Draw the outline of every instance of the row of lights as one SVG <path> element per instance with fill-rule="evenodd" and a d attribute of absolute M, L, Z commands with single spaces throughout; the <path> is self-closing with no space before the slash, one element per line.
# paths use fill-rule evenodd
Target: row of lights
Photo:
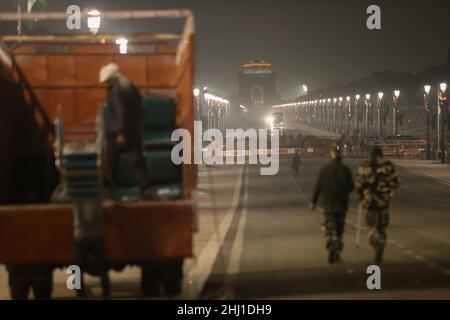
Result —
<path fill-rule="evenodd" d="M 204 96 L 205 100 L 210 101 L 217 102 L 223 104 L 229 104 L 229 100 L 225 99 L 207 92 L 208 93 L 204 93 Z M 196 88 L 193 92 L 195 97 L 199 97 L 201 92 L 200 93 L 200 89 Z M 204 90 L 206 90 L 209 88 L 205 87 Z"/>
<path fill-rule="evenodd" d="M 325 99 L 313 100 L 300 102 L 290 103 L 273 106 L 276 108 L 290 107 L 294 106 L 307 105 L 320 103 L 324 103 L 328 102 L 329 103 L 333 102 L 336 103 L 337 101 L 341 102 L 343 101 L 343 97 L 338 97 L 340 98 L 329 99 L 331 98 Z M 447 89 L 447 84 L 445 83 L 441 83 L 440 85 L 440 89 L 442 93 L 445 93 Z M 424 88 L 426 94 L 429 94 L 431 90 L 431 86 L 429 85 L 425 85 Z M 395 90 L 394 92 L 394 96 L 397 100 L 398 99 L 400 95 L 400 90 Z M 378 92 L 378 100 L 382 100 L 384 96 L 384 92 Z M 370 94 L 366 94 L 364 98 L 368 101 L 370 100 L 371 96 Z M 359 101 L 361 97 L 358 93 L 355 97 L 356 101 Z M 347 102 L 350 102 L 351 98 L 350 96 L 347 96 L 346 99 Z"/>
<path fill-rule="evenodd" d="M 442 93 L 445 93 L 447 90 L 447 84 L 443 82 L 443 83 L 440 84 L 440 89 Z M 428 95 L 431 91 L 431 86 L 429 85 L 425 85 L 424 88 L 425 93 Z"/>
<path fill-rule="evenodd" d="M 334 103 L 343 101 L 343 97 L 338 97 L 340 98 L 336 98 L 330 99 L 332 98 L 307 101 L 300 102 L 282 105 L 276 106 L 274 107 L 298 106 L 301 105 L 307 105 L 312 104 L 323 103 L 328 102 L 329 103 L 333 102 Z M 394 96 L 397 100 L 398 99 L 400 95 L 400 90 L 395 90 L 394 92 Z M 378 92 L 377 96 L 379 100 L 382 100 L 384 96 L 384 92 Z M 362 97 L 359 94 L 355 95 L 355 100 L 358 102 L 361 98 Z M 370 100 L 371 96 L 370 94 L 366 94 L 365 97 L 366 100 Z M 345 101 L 350 102 L 351 101 L 351 97 L 347 96 Z"/>

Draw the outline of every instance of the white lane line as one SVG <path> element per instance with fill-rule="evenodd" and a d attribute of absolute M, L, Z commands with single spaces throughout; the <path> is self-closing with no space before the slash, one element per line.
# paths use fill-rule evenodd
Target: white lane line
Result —
<path fill-rule="evenodd" d="M 238 274 L 240 270 L 241 261 L 243 249 L 244 239 L 244 233 L 247 215 L 248 193 L 248 181 L 249 183 L 248 165 L 246 168 L 245 187 L 242 210 L 235 239 L 231 250 L 230 259 L 227 270 L 227 274 Z"/>
<path fill-rule="evenodd" d="M 394 162 L 397 165 L 402 168 L 406 171 L 413 174 L 424 177 L 429 178 L 443 184 L 447 186 L 450 186 L 450 184 L 447 180 L 437 177 L 430 175 L 425 174 L 419 171 L 412 169 L 409 168 L 404 165 L 398 164 Z"/>
<path fill-rule="evenodd" d="M 310 201 L 304 193 L 303 191 L 298 184 L 292 175 L 290 175 L 290 177 L 294 184 L 296 188 L 299 193 L 307 202 L 309 204 Z"/>
<path fill-rule="evenodd" d="M 194 264 L 185 277 L 185 281 L 182 296 L 188 299 L 194 299 L 198 298 L 206 282 L 209 277 L 226 235 L 229 229 L 237 209 L 242 183 L 242 179 L 243 167 L 241 166 L 238 176 L 236 180 L 232 202 L 230 207 L 217 228 L 210 238 L 206 246 L 194 261 Z M 215 186 L 211 186 L 212 189 Z"/>
<path fill-rule="evenodd" d="M 412 229 L 412 231 L 435 240 L 443 242 L 447 244 L 450 244 L 450 241 L 441 237 L 436 236 L 420 230 L 414 229 Z"/>

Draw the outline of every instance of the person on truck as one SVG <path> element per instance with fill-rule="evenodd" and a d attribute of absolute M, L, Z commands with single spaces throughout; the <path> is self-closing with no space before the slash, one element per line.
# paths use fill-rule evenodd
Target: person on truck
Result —
<path fill-rule="evenodd" d="M 106 176 L 107 184 L 115 191 L 117 191 L 118 179 L 118 167 L 121 154 L 126 154 L 134 176 L 139 186 L 141 197 L 146 197 L 147 193 L 148 175 L 143 154 L 140 127 L 140 123 L 144 115 L 142 97 L 136 86 L 119 71 L 118 65 L 114 63 L 110 63 L 100 70 L 99 79 L 100 83 L 107 83 L 108 87 L 107 104 L 109 111 L 109 116 L 108 127 L 106 128 L 107 150 L 108 167 Z"/>
<path fill-rule="evenodd" d="M 332 161 L 321 168 L 314 190 L 309 209 L 314 210 L 320 196 L 325 220 L 322 227 L 325 233 L 326 243 L 326 247 L 329 252 L 328 260 L 329 264 L 340 262 L 340 258 L 343 248 L 343 238 L 346 214 L 348 209 L 349 195 L 354 190 L 354 185 L 351 170 L 342 163 L 342 157 L 339 149 L 335 148 L 329 153 Z"/>

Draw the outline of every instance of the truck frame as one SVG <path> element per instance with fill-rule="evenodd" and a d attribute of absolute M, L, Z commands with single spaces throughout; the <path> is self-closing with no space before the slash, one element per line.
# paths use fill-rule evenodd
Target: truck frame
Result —
<path fill-rule="evenodd" d="M 125 11 L 103 12 L 102 19 L 109 20 L 150 19 L 185 19 L 183 33 L 116 35 L 112 34 L 34 35 L 0 35 L 0 68 L 6 80 L 0 83 L 1 90 L 12 97 L 0 103 L 0 122 L 8 124 L 1 127 L 0 150 L 3 156 L 0 162 L 0 184 L 4 183 L 0 190 L 0 262 L 8 267 L 11 296 L 16 299 L 26 299 L 31 288 L 36 298 L 50 298 L 52 291 L 52 273 L 55 268 L 71 265 L 74 259 L 73 214 L 71 204 L 53 204 L 49 202 L 50 194 L 56 183 L 54 158 L 55 122 L 58 116 L 58 109 L 62 109 L 65 126 L 75 128 L 93 126 L 107 92 L 106 86 L 98 83 L 98 73 L 101 67 L 111 62 L 117 63 L 122 71 L 140 90 L 146 96 L 167 96 L 175 101 L 175 127 L 188 129 L 193 136 L 194 112 L 193 93 L 194 71 L 194 17 L 189 10 L 159 10 L 153 11 Z M 105 237 L 108 261 L 111 268 L 120 269 L 127 265 L 139 265 L 142 269 L 142 290 L 145 295 L 157 294 L 163 284 L 168 294 L 177 294 L 181 291 L 183 259 L 192 255 L 192 232 L 193 210 L 191 195 L 196 185 L 195 165 L 185 163 L 182 167 L 181 196 L 178 200 L 154 201 L 142 201 L 114 204 L 107 201 L 102 203 L 105 220 Z M 12 170 L 19 153 L 25 153 L 25 158 L 35 154 L 35 149 L 31 148 L 32 141 L 40 141 L 36 145 L 43 161 L 33 163 L 33 171 L 50 172 L 45 177 L 19 176 L 19 170 Z M 21 14 L 21 20 L 50 20 L 65 21 L 68 16 L 65 12 Z M 127 36 L 130 52 L 121 54 L 115 40 Z M 19 17 L 17 13 L 0 13 L 0 21 L 17 21 Z M 41 197 L 17 197 L 13 194 L 32 194 L 35 189 L 41 190 Z"/>

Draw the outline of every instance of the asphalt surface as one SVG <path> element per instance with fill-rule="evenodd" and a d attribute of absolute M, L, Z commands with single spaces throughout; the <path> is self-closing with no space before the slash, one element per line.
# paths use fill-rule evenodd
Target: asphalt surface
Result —
<path fill-rule="evenodd" d="M 175 298 L 204 299 L 410 299 L 450 299 L 450 186 L 435 179 L 399 168 L 401 185 L 392 204 L 385 260 L 381 267 L 381 290 L 368 290 L 366 283 L 368 276 L 367 267 L 372 264 L 374 256 L 362 229 L 360 247 L 355 246 L 355 229 L 357 218 L 357 202 L 354 194 L 347 217 L 343 258 L 342 264 L 329 266 L 327 262 L 327 255 L 321 229 L 322 217 L 320 209 L 310 212 L 307 206 L 318 171 L 328 159 L 303 159 L 300 178 L 294 179 L 289 168 L 289 160 L 281 160 L 279 173 L 274 176 L 261 176 L 259 166 L 239 165 L 228 165 L 200 168 L 198 203 L 198 230 L 194 238 L 194 258 L 186 260 L 184 288 L 183 293 Z M 139 286 L 140 270 L 136 267 L 129 267 L 121 272 L 110 272 L 112 283 L 112 299 L 143 299 Z M 63 269 L 54 272 L 54 299 L 75 299 L 75 293 L 66 289 L 65 284 L 67 277 Z M 0 299 L 9 299 L 6 272 L 3 265 L 0 269 Z M 94 277 L 88 277 L 87 282 L 94 298 L 100 296 L 99 279 Z M 354 171 L 361 160 L 350 159 L 345 161 Z M 169 297 L 150 297 L 150 299 L 166 299 Z"/>
<path fill-rule="evenodd" d="M 319 169 L 328 159 L 304 159 L 299 180 L 293 179 L 288 160 L 282 161 L 280 171 L 276 176 L 261 176 L 257 166 L 246 166 L 243 171 L 239 202 L 231 224 L 201 294 L 201 298 L 290 299 L 345 299 L 349 298 L 360 299 L 450 299 L 450 187 L 433 179 L 415 174 L 399 167 L 401 186 L 392 204 L 385 260 L 381 267 L 381 290 L 368 290 L 366 283 L 368 277 L 367 268 L 373 262 L 373 252 L 363 231 L 359 248 L 355 246 L 355 229 L 357 218 L 357 202 L 354 194 L 352 198 L 352 206 L 347 217 L 343 262 L 338 265 L 327 265 L 325 246 L 321 231 L 322 216 L 320 210 L 312 212 L 306 207 Z M 361 160 L 353 159 L 345 161 L 354 171 Z"/>

